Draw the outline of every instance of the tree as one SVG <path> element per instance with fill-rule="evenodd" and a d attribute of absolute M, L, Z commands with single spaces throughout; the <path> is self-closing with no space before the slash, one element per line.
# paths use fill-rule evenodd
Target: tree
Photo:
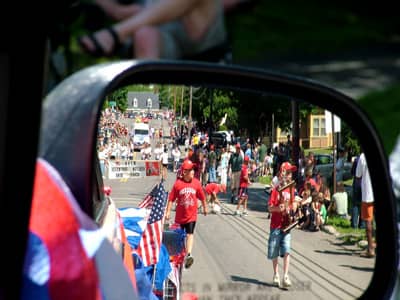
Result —
<path fill-rule="evenodd" d="M 110 102 L 115 102 L 117 107 L 121 112 L 125 112 L 128 106 L 127 96 L 128 90 L 128 89 L 124 87 L 116 90 L 111 94 L 107 96 L 107 99 L 108 107 Z"/>

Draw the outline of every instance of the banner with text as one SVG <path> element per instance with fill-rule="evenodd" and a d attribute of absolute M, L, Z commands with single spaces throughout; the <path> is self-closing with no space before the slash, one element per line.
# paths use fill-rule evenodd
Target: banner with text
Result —
<path fill-rule="evenodd" d="M 159 161 L 139 160 L 132 160 L 116 161 L 108 160 L 108 179 L 136 178 L 148 176 L 156 176 L 160 175 L 159 166 Z"/>

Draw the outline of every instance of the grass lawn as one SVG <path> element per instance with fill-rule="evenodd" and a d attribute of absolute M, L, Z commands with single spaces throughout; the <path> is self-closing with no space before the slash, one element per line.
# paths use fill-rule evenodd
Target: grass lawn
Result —
<path fill-rule="evenodd" d="M 395 38 L 396 34 L 395 29 L 399 23 L 398 18 L 386 18 L 377 14 L 366 14 L 366 3 L 361 6 L 354 3 L 337 1 L 333 2 L 323 2 L 312 0 L 307 2 L 282 0 L 283 1 L 259 1 L 250 9 L 227 16 L 227 24 L 231 37 L 234 60 L 239 62 L 252 61 L 262 61 L 267 58 L 293 56 L 310 56 L 329 55 L 359 47 L 365 47 L 370 44 L 385 43 Z"/>
<path fill-rule="evenodd" d="M 385 149 L 385 152 L 389 155 L 393 149 L 400 131 L 400 127 L 393 124 L 399 124 L 400 108 L 399 102 L 400 96 L 400 81 L 399 83 L 388 87 L 380 91 L 371 92 L 357 101 L 369 116 L 375 125 L 379 133 Z"/>

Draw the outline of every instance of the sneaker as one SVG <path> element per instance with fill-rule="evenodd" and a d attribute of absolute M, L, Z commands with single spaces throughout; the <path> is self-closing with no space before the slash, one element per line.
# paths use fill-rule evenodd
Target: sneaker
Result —
<path fill-rule="evenodd" d="M 242 216 L 248 216 L 248 215 L 247 211 L 243 211 Z"/>
<path fill-rule="evenodd" d="M 280 278 L 278 273 L 276 273 L 273 277 L 273 285 L 279 287 L 280 287 Z"/>
<path fill-rule="evenodd" d="M 185 268 L 190 268 L 193 263 L 194 263 L 194 258 L 190 255 L 192 254 L 188 254 L 185 259 Z"/>
<path fill-rule="evenodd" d="M 241 214 L 239 210 L 236 210 L 234 214 L 236 216 L 240 216 Z"/>
<path fill-rule="evenodd" d="M 288 275 L 285 275 L 283 281 L 283 287 L 290 287 L 292 285 L 290 279 Z"/>

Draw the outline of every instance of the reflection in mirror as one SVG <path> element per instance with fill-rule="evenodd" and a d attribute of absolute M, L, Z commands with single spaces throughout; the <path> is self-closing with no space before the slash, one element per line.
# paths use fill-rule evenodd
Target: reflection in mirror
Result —
<path fill-rule="evenodd" d="M 374 222 L 364 222 L 360 217 L 368 211 L 361 207 L 361 200 L 366 192 L 364 161 L 358 139 L 346 123 L 322 108 L 307 103 L 306 99 L 295 99 L 280 95 L 193 86 L 170 86 L 153 84 L 126 86 L 115 91 L 105 99 L 98 128 L 97 150 L 100 168 L 98 174 L 105 186 L 111 187 L 110 202 L 118 208 L 137 207 L 161 180 L 170 196 L 175 182 L 188 179 L 181 169 L 183 161 L 189 157 L 194 163 L 194 173 L 206 195 L 208 215 L 204 217 L 201 202 L 191 201 L 184 192 L 176 194 L 178 201 L 171 209 L 169 221 L 165 219 L 163 243 L 168 252 L 166 275 L 156 271 L 156 280 L 152 281 L 154 293 L 164 294 L 164 299 L 174 299 L 179 295 L 194 293 L 201 299 L 350 299 L 359 298 L 370 283 L 374 270 Z M 176 211 L 190 211 L 197 220 L 190 229 L 194 229 L 189 248 L 193 265 L 185 269 L 185 246 L 179 247 L 178 236 L 173 234 Z M 111 210 L 96 202 L 96 219 L 104 223 Z M 207 185 L 211 181 L 227 188 L 216 188 L 214 198 Z M 284 258 L 280 257 L 279 249 L 285 249 Z M 244 176 L 247 168 L 248 181 Z"/>

